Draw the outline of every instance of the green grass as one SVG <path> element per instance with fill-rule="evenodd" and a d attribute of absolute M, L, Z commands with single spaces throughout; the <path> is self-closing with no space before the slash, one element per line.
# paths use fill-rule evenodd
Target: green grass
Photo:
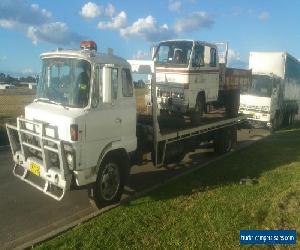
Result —
<path fill-rule="evenodd" d="M 97 217 L 37 247 L 43 249 L 72 248 L 76 249 L 81 248 L 88 249 L 159 248 L 232 249 L 239 249 L 239 229 L 297 229 L 299 240 L 300 225 L 300 124 L 293 128 L 281 131 L 268 138 L 212 164 L 190 175 L 181 178 L 152 192 L 145 196 Z M 253 185 L 239 185 L 240 178 L 257 178 L 258 183 Z"/>

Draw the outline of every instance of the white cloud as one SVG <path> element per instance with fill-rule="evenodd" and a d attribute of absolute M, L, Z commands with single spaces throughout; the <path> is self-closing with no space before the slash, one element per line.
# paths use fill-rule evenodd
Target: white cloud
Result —
<path fill-rule="evenodd" d="M 198 30 L 202 28 L 211 28 L 214 23 L 214 21 L 211 16 L 210 16 L 205 12 L 197 11 L 199 12 L 196 12 L 187 17 L 179 19 L 175 22 L 174 29 L 176 33 L 185 33 Z"/>
<path fill-rule="evenodd" d="M 228 63 L 231 63 L 233 61 L 240 60 L 240 53 L 239 53 L 232 49 L 228 49 L 228 53 L 227 57 Z"/>
<path fill-rule="evenodd" d="M 37 27 L 38 26 L 29 26 L 27 30 L 27 36 L 31 39 L 34 44 L 36 44 L 40 41 L 44 41 L 52 43 L 66 45 L 71 43 L 74 41 L 79 42 L 82 38 L 82 37 L 76 34 L 71 32 L 66 24 L 62 22 L 54 22 L 52 23 L 47 23 Z"/>
<path fill-rule="evenodd" d="M 100 15 L 101 15 L 102 11 L 102 7 L 92 2 L 87 2 L 82 8 L 80 12 L 80 15 L 85 18 L 90 19 L 94 18 Z"/>
<path fill-rule="evenodd" d="M 265 21 L 269 19 L 270 17 L 270 16 L 269 12 L 265 11 L 263 11 L 259 14 L 258 18 L 263 21 Z"/>
<path fill-rule="evenodd" d="M 180 10 L 181 6 L 181 1 L 179 0 L 169 0 L 168 10 L 169 9 L 171 11 L 176 12 Z"/>
<path fill-rule="evenodd" d="M 39 41 L 44 41 L 57 44 L 69 44 L 73 42 L 78 42 L 82 37 L 79 35 L 70 31 L 66 23 L 54 21 L 51 12 L 45 9 L 41 8 L 38 4 L 33 4 L 29 5 L 27 1 L 15 0 L 1 0 L 0 5 L 0 27 L 6 29 L 16 30 L 17 31 L 22 32 L 28 36 L 35 44 Z"/>
<path fill-rule="evenodd" d="M 247 64 L 246 60 L 243 60 L 240 54 L 240 53 L 233 49 L 228 48 L 227 62 L 230 67 L 245 68 L 247 68 Z"/>
<path fill-rule="evenodd" d="M 152 42 L 168 38 L 168 37 L 173 36 L 172 32 L 169 28 L 167 24 L 159 25 L 158 26 L 156 19 L 152 16 L 150 15 L 144 18 L 140 18 L 132 24 L 132 25 L 125 28 L 120 29 L 120 32 L 121 36 L 126 37 L 138 36 L 142 37 L 148 41 Z"/>
<path fill-rule="evenodd" d="M 139 50 L 132 56 L 132 58 L 137 60 L 150 59 L 150 53 L 145 51 Z"/>
<path fill-rule="evenodd" d="M 2 28 L 11 29 L 15 27 L 17 23 L 15 21 L 6 19 L 0 19 L 0 27 Z"/>
<path fill-rule="evenodd" d="M 110 2 L 105 9 L 105 15 L 112 17 L 115 13 L 115 8 Z"/>
<path fill-rule="evenodd" d="M 98 28 L 101 29 L 119 29 L 125 27 L 125 26 L 127 22 L 127 16 L 125 12 L 123 11 L 122 11 L 116 16 L 111 18 L 111 21 L 104 22 L 102 21 L 98 23 Z"/>
<path fill-rule="evenodd" d="M 17 24 L 32 25 L 36 25 L 47 22 L 52 16 L 52 12 L 45 10 L 47 9 L 41 9 L 38 4 L 28 5 L 25 1 L 15 0 L 1 0 L 0 5 L 0 18 L 1 19 L 3 24 L 3 20 L 6 20 L 8 24 L 8 22 Z"/>
<path fill-rule="evenodd" d="M 39 12 L 44 16 L 48 18 L 52 17 L 52 13 L 51 12 L 46 10 L 47 9 L 40 9 L 39 5 L 37 4 L 32 4 L 31 7 L 32 11 L 37 12 L 35 13 L 39 13 Z"/>

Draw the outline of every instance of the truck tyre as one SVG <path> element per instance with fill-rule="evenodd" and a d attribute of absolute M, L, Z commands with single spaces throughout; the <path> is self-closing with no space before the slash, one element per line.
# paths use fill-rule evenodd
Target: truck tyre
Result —
<path fill-rule="evenodd" d="M 92 204 L 99 208 L 115 203 L 119 201 L 123 192 L 126 178 L 126 169 L 123 165 L 121 160 L 115 157 L 109 156 L 104 159 L 99 169 L 96 181 L 92 187 L 91 192 L 91 200 Z"/>
<path fill-rule="evenodd" d="M 200 93 L 197 98 L 195 107 L 190 116 L 191 122 L 194 125 L 200 125 L 202 120 L 203 115 L 205 108 L 205 97 L 204 93 Z"/>
<path fill-rule="evenodd" d="M 233 91 L 235 92 L 230 93 L 227 97 L 225 101 L 225 114 L 227 118 L 233 118 L 238 116 L 238 114 L 240 99 L 239 101 L 240 96 L 238 91 Z"/>
<path fill-rule="evenodd" d="M 217 132 L 214 139 L 214 151 L 218 154 L 223 154 L 228 152 L 232 149 L 233 143 L 236 138 L 234 131 L 236 132 L 237 131 L 230 128 L 226 128 Z"/>

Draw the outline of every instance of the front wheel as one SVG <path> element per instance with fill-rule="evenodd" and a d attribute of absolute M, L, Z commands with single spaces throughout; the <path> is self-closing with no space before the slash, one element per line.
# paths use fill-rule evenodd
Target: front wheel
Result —
<path fill-rule="evenodd" d="M 99 208 L 112 204 L 119 201 L 123 192 L 124 188 L 125 180 L 124 169 L 121 165 L 119 161 L 111 158 L 106 158 L 108 159 L 104 160 L 99 169 L 97 178 L 96 182 L 93 186 L 91 192 L 92 190 L 92 202 Z"/>

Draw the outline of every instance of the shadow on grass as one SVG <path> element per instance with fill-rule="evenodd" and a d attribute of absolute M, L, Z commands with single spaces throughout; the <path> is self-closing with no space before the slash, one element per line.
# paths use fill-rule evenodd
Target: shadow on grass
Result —
<path fill-rule="evenodd" d="M 148 194 L 153 200 L 166 200 L 182 196 L 190 195 L 196 190 L 200 192 L 214 189 L 231 184 L 238 184 L 242 178 L 253 178 L 258 179 L 263 173 L 300 160 L 300 124 L 299 122 L 294 125 L 277 132 L 269 137 L 237 152 L 235 152 L 222 159 L 212 163 L 194 172 L 169 183 L 163 187 Z M 214 153 L 190 154 L 192 161 L 187 163 L 179 163 L 176 170 L 170 171 L 161 171 L 136 174 L 133 178 L 141 180 L 152 179 L 161 180 L 165 179 L 169 172 L 173 172 L 173 174 L 169 174 L 170 177 L 184 171 L 188 168 L 198 166 L 203 163 L 203 155 L 207 156 Z"/>

